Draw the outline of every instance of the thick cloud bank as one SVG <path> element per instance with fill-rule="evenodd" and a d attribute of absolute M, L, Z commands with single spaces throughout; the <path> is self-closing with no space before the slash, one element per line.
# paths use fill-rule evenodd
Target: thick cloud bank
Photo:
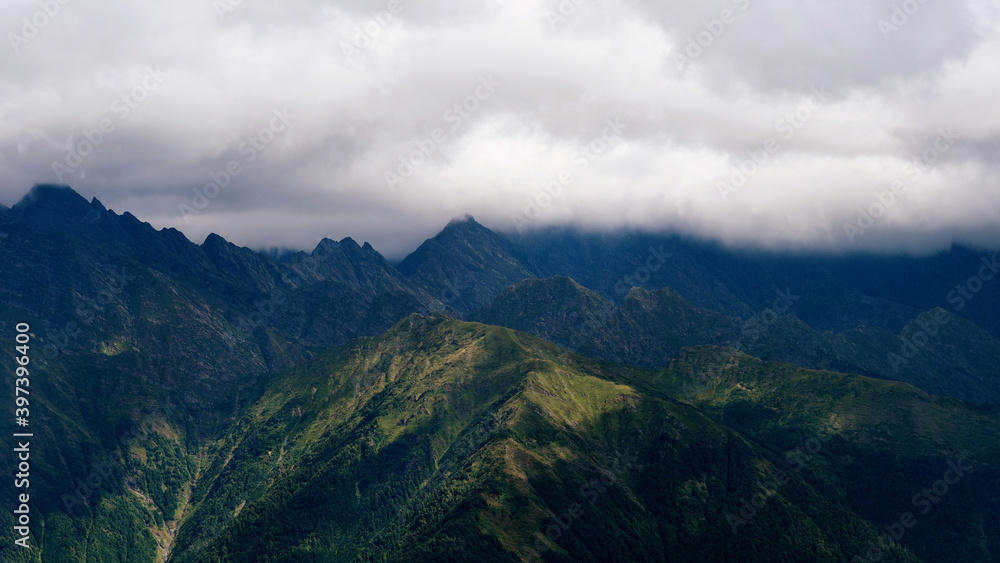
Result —
<path fill-rule="evenodd" d="M 119 211 L 129 210 L 157 226 L 176 226 L 197 242 L 213 230 L 243 245 L 312 247 L 320 236 L 353 236 L 395 256 L 465 212 L 498 231 L 570 223 L 598 228 L 629 227 L 680 231 L 731 243 L 784 248 L 926 250 L 961 242 L 997 246 L 1000 241 L 1000 111 L 1000 19 L 995 2 L 919 0 L 743 0 L 656 2 L 643 0 L 447 1 L 252 2 L 248 0 L 183 0 L 168 3 L 59 0 L 5 2 L 0 7 L 6 42 L 0 60 L 0 202 L 12 204 L 35 182 L 63 182 Z"/>

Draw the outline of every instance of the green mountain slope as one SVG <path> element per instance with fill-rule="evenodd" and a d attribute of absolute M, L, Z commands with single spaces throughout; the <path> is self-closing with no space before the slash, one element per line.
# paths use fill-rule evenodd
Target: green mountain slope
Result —
<path fill-rule="evenodd" d="M 188 488 L 197 479 L 202 440 L 211 441 L 231 426 L 240 411 L 257 398 L 270 373 L 287 368 L 328 347 L 363 334 L 380 334 L 414 310 L 425 310 L 419 292 L 370 247 L 342 243 L 345 252 L 320 251 L 295 257 L 293 266 L 281 265 L 213 235 L 202 245 L 194 245 L 173 229 L 157 231 L 128 214 L 118 215 L 64 187 L 38 186 L 15 207 L 0 214 L 0 318 L 6 340 L 17 322 L 31 325 L 32 416 L 36 442 L 32 456 L 34 507 L 39 513 L 31 544 L 42 545 L 45 561 L 153 561 L 173 545 L 172 531 L 183 516 Z M 16 495 L 12 479 L 0 482 L 0 499 L 10 517 Z M 13 476 L 17 458 L 1 456 L 0 469 Z M 14 421 L 14 400 L 4 402 L 2 412 Z M 5 369 L 12 364 L 12 347 L 3 351 Z M 0 562 L 9 556 L 7 542 L 0 546 Z M 349 271 L 351 278 L 338 279 L 330 273 Z"/>
<path fill-rule="evenodd" d="M 1000 490 L 996 489 L 998 449 L 996 439 L 1000 406 L 968 404 L 927 394 L 907 384 L 823 371 L 806 370 L 790 364 L 766 362 L 731 349 L 706 347 L 685 350 L 662 372 L 645 378 L 638 386 L 656 394 L 682 397 L 712 418 L 777 451 L 786 452 L 786 458 L 817 491 L 873 521 L 893 528 L 904 514 L 913 514 L 917 524 L 904 530 L 902 544 L 927 561 L 989 561 L 1000 551 Z M 804 435 L 802 429 L 825 425 L 834 429 L 838 439 L 827 441 L 822 436 Z M 969 468 L 955 483 L 943 483 L 951 464 Z"/>
<path fill-rule="evenodd" d="M 707 344 L 731 346 L 767 360 L 791 362 L 803 366 L 855 373 L 885 379 L 905 381 L 931 393 L 977 402 L 1000 403 L 999 341 L 973 322 L 937 307 L 910 320 L 898 335 L 883 329 L 865 325 L 841 332 L 818 332 L 794 316 L 798 296 L 777 292 L 773 307 L 788 314 L 780 314 L 769 308 L 745 320 L 694 306 L 671 288 L 650 291 L 633 287 L 619 307 L 566 277 L 527 280 L 505 287 L 491 306 L 471 315 L 472 320 L 522 330 L 591 357 L 650 368 L 663 368 L 682 347 Z"/>
<path fill-rule="evenodd" d="M 527 332 L 591 357 L 650 368 L 663 367 L 675 353 L 685 346 L 732 343 L 740 337 L 742 322 L 738 319 L 694 306 L 668 287 L 654 292 L 632 287 L 623 304 L 619 307 L 569 278 L 554 277 L 539 280 L 531 279 L 505 287 L 490 306 L 471 315 L 471 319 Z"/>
<path fill-rule="evenodd" d="M 962 520 L 985 516 L 969 496 L 988 488 L 994 448 L 984 436 L 997 428 L 997 416 L 927 396 L 906 385 L 835 375 L 858 385 L 896 387 L 955 414 L 932 419 L 941 426 L 937 435 L 915 435 L 897 452 L 863 436 L 834 416 L 821 416 L 822 401 L 767 433 L 734 414 L 720 416 L 704 401 L 705 413 L 669 398 L 693 381 L 679 364 L 664 374 L 593 362 L 520 332 L 437 317 L 411 316 L 382 337 L 355 341 L 281 376 L 227 437 L 213 446 L 210 465 L 194 494 L 195 509 L 182 528 L 172 561 L 531 560 L 842 561 L 865 552 L 878 538 L 882 522 L 868 505 L 852 506 L 842 488 L 857 486 L 849 471 L 898 458 L 899 483 L 872 482 L 868 491 L 892 497 L 961 450 L 980 461 L 949 501 L 976 510 Z M 843 468 L 797 471 L 785 454 L 814 437 L 821 437 L 824 452 L 849 452 L 854 461 Z M 912 556 L 896 545 L 886 548 L 881 561 L 917 561 L 926 546 L 920 543 Z M 872 394 L 856 398 L 856 408 L 895 412 Z M 940 546 L 957 543 L 950 529 L 930 534 Z M 998 536 L 996 524 L 986 523 L 987 551 Z M 933 441 L 964 436 L 950 451 Z M 819 382 L 815 396 L 825 397 L 831 387 Z M 813 372 L 787 367 L 798 378 Z M 741 416 L 753 422 L 756 411 L 752 407 Z"/>
<path fill-rule="evenodd" d="M 65 187 L 38 186 L 12 209 L 0 209 L 0 326 L 0 340 L 9 343 L 15 322 L 31 323 L 32 511 L 32 552 L 12 548 L 16 491 L 10 478 L 0 482 L 0 561 L 71 562 L 381 560 L 851 560 L 909 510 L 918 522 L 878 560 L 997 560 L 996 409 L 930 397 L 907 385 L 766 363 L 725 350 L 684 346 L 735 343 L 752 356 L 912 383 L 927 391 L 974 401 L 1000 401 L 996 366 L 1000 344 L 982 325 L 932 307 L 966 257 L 978 264 L 980 256 L 964 249 L 930 260 L 861 260 L 874 269 L 844 267 L 838 282 L 821 287 L 829 268 L 810 273 L 809 291 L 786 315 L 751 315 L 814 263 L 751 256 L 734 262 L 732 253 L 651 246 L 639 235 L 626 253 L 609 255 L 605 238 L 546 241 L 525 259 L 524 246 L 469 220 L 454 222 L 396 268 L 366 243 L 322 241 L 312 253 L 260 254 L 213 235 L 198 246 L 173 229 L 156 230 L 130 214 L 117 214 Z M 974 468 L 925 512 L 922 488 L 933 487 L 955 460 Z M 583 355 L 516 331 L 420 314 L 442 309 L 532 333 Z M 643 267 L 679 289 L 628 289 Z M 533 278 L 576 271 L 590 276 L 586 288 L 567 278 Z M 991 285 L 965 311 L 992 307 Z M 0 472 L 17 473 L 16 456 L 0 456 Z M 901 271 L 872 283 L 867 272 L 898 267 Z M 4 346 L 0 363 L 12 373 L 12 346 Z M 13 423 L 13 400 L 0 410 Z M 616 360 L 660 371 L 597 362 Z"/>

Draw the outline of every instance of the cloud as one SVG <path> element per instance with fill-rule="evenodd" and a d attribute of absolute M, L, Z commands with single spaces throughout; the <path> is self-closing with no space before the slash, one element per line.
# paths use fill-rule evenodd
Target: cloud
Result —
<path fill-rule="evenodd" d="M 57 14 L 45 16 L 40 2 L 9 2 L 0 6 L 8 44 L 0 57 L 0 200 L 13 204 L 34 182 L 57 181 L 54 161 L 65 182 L 119 211 L 129 210 L 159 227 L 175 226 L 197 242 L 212 231 L 249 246 L 281 245 L 311 248 L 321 236 L 351 236 L 398 257 L 454 216 L 468 213 L 499 231 L 570 222 L 595 228 L 627 227 L 674 230 L 722 241 L 779 248 L 927 250 L 959 241 L 998 246 L 1000 115 L 993 103 L 1000 86 L 1000 38 L 996 8 L 988 2 L 814 0 L 791 5 L 770 0 L 656 3 L 639 0 L 580 0 L 449 3 L 296 1 L 279 5 L 233 0 L 187 0 L 166 5 L 59 1 Z M 861 235 L 851 237 L 849 226 L 898 180 L 907 185 Z M 626 127 L 604 150 L 593 150 L 610 118 Z M 216 190 L 211 185 L 234 161 L 241 171 Z M 295 116 L 281 131 L 271 128 L 276 111 Z M 932 151 L 943 130 L 953 137 L 946 150 Z"/>
<path fill-rule="evenodd" d="M 694 60 L 705 78 L 716 84 L 738 81 L 746 82 L 763 91 L 794 91 L 803 85 L 823 82 L 841 89 L 858 88 L 879 90 L 899 79 L 910 79 L 934 73 L 945 62 L 965 59 L 987 31 L 977 19 L 985 11 L 972 3 L 943 3 L 930 0 L 808 0 L 791 4 L 774 0 L 731 0 L 703 3 L 665 3 L 636 0 L 635 5 L 675 38 L 676 53 L 687 56 L 702 51 Z"/>

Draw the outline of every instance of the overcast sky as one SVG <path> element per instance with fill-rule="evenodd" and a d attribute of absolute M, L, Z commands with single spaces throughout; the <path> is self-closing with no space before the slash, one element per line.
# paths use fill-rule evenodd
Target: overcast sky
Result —
<path fill-rule="evenodd" d="M 709 0 L 668 2 L 647 0 L 355 1 L 174 0 L 170 2 L 90 0 L 10 1 L 0 2 L 0 21 L 6 38 L 0 59 L 0 203 L 13 205 L 35 182 L 62 182 L 120 212 L 129 211 L 158 228 L 173 225 L 199 244 L 210 231 L 242 245 L 313 247 L 318 237 L 365 239 L 388 256 L 399 256 L 465 212 L 500 232 L 556 224 L 671 230 L 736 244 L 825 249 L 927 250 L 962 242 L 1000 247 L 1000 19 L 996 2 L 924 0 Z"/>

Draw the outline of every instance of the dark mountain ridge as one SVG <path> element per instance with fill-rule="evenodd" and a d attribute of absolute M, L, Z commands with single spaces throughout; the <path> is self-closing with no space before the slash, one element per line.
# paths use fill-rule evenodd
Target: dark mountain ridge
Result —
<path fill-rule="evenodd" d="M 9 552 L 14 491 L 6 480 L 0 487 L 0 558 L 6 561 L 391 560 L 413 559 L 570 560 L 644 559 L 713 560 L 843 560 L 860 553 L 942 464 L 968 454 L 976 473 L 948 498 L 956 506 L 929 514 L 920 536 L 883 550 L 882 561 L 934 561 L 949 553 L 974 562 L 995 559 L 999 531 L 992 435 L 1000 417 L 995 406 L 934 397 L 929 392 L 980 402 L 997 401 L 1000 348 L 996 338 L 997 288 L 986 282 L 958 309 L 945 296 L 983 266 L 983 254 L 959 247 L 930 257 L 798 256 L 735 252 L 672 235 L 634 233 L 595 235 L 552 229 L 516 236 L 494 233 L 469 217 L 454 221 L 395 267 L 366 242 L 322 240 L 313 251 L 270 255 L 234 245 L 215 233 L 196 245 L 175 229 L 160 229 L 81 197 L 68 187 L 42 185 L 0 216 L 0 324 L 31 324 L 33 424 L 40 447 L 32 459 L 41 525 L 31 532 L 41 552 Z M 792 478 L 734 537 L 730 518 L 794 449 L 818 435 L 831 438 L 814 464 Z M 577 488 L 611 467 L 615 488 L 584 508 L 589 515 L 555 539 L 545 532 L 575 501 Z M 813 371 L 776 361 L 861 375 Z M 10 456 L 0 458 L 3 471 L 14 472 Z M 976 526 L 974 542 L 958 537 Z M 471 319 L 524 331 L 467 322 Z"/>
<path fill-rule="evenodd" d="M 8 265 L 25 264 L 27 268 L 0 287 L 0 304 L 39 317 L 46 339 L 80 319 L 80 309 L 91 316 L 110 313 L 99 341 L 119 340 L 143 350 L 133 307 L 107 272 L 136 271 L 178 288 L 163 291 L 190 297 L 189 311 L 212 308 L 231 326 L 223 339 L 231 352 L 237 340 L 250 345 L 265 364 L 276 370 L 314 352 L 362 335 L 377 335 L 410 313 L 444 310 L 451 314 L 520 329 L 596 357 L 648 367 L 662 367 L 681 347 L 701 344 L 736 345 L 765 358 L 907 381 L 933 392 L 969 399 L 998 400 L 996 340 L 1000 291 L 987 283 L 960 308 L 949 305 L 947 285 L 962 268 L 979 273 L 985 256 L 960 247 L 930 257 L 802 256 L 734 252 L 677 236 L 634 233 L 588 235 L 569 229 L 548 229 L 509 238 L 485 228 L 469 216 L 454 220 L 395 267 L 366 242 L 322 240 L 311 253 L 295 252 L 276 258 L 232 244 L 214 233 L 198 246 L 173 229 L 156 230 L 127 213 L 118 216 L 95 199 L 89 203 L 69 187 L 40 185 L 0 216 Z M 779 303 L 782 295 L 795 296 L 780 319 L 747 343 L 739 337 L 746 325 Z M 944 308 L 947 319 L 966 317 L 922 344 L 917 320 L 928 311 Z M 20 244 L 38 251 L 31 261 L 13 251 Z M 70 293 L 43 290 L 69 284 Z M 918 346 L 909 345 L 906 334 L 916 334 Z"/>
<path fill-rule="evenodd" d="M 265 254 L 243 250 L 243 266 L 268 275 L 254 275 L 256 292 L 276 288 L 283 265 L 290 265 L 305 279 L 337 281 L 379 290 L 398 289 L 418 294 L 423 304 L 431 309 L 443 307 L 462 316 L 489 306 L 504 287 L 528 278 L 569 277 L 619 305 L 633 286 L 655 289 L 670 287 L 694 305 L 746 319 L 770 306 L 778 290 L 800 295 L 795 315 L 817 330 L 848 330 L 864 323 L 898 333 L 912 318 L 934 307 L 946 308 L 1000 337 L 1000 320 L 989 312 L 1000 305 L 1000 292 L 985 279 L 974 294 L 956 290 L 995 262 L 993 254 L 959 246 L 925 257 L 854 254 L 838 256 L 727 250 L 717 245 L 671 234 L 632 233 L 588 234 L 569 228 L 549 228 L 510 236 L 490 231 L 469 216 L 455 220 L 394 267 L 366 243 L 361 249 L 348 237 L 330 249 L 328 238 L 311 253 L 295 252 L 275 260 Z M 195 249 L 207 249 L 189 242 L 173 228 L 156 231 L 127 213 L 119 216 L 107 211 L 96 199 L 89 204 L 68 187 L 36 186 L 13 210 L 8 222 L 19 217 L 35 228 L 62 231 L 105 244 L 123 244 L 135 252 L 143 251 L 148 262 L 178 257 L 170 270 L 195 270 L 205 260 Z M 322 255 L 323 266 L 317 263 L 308 276 L 295 264 Z M 216 234 L 207 238 L 208 249 L 218 245 Z"/>

